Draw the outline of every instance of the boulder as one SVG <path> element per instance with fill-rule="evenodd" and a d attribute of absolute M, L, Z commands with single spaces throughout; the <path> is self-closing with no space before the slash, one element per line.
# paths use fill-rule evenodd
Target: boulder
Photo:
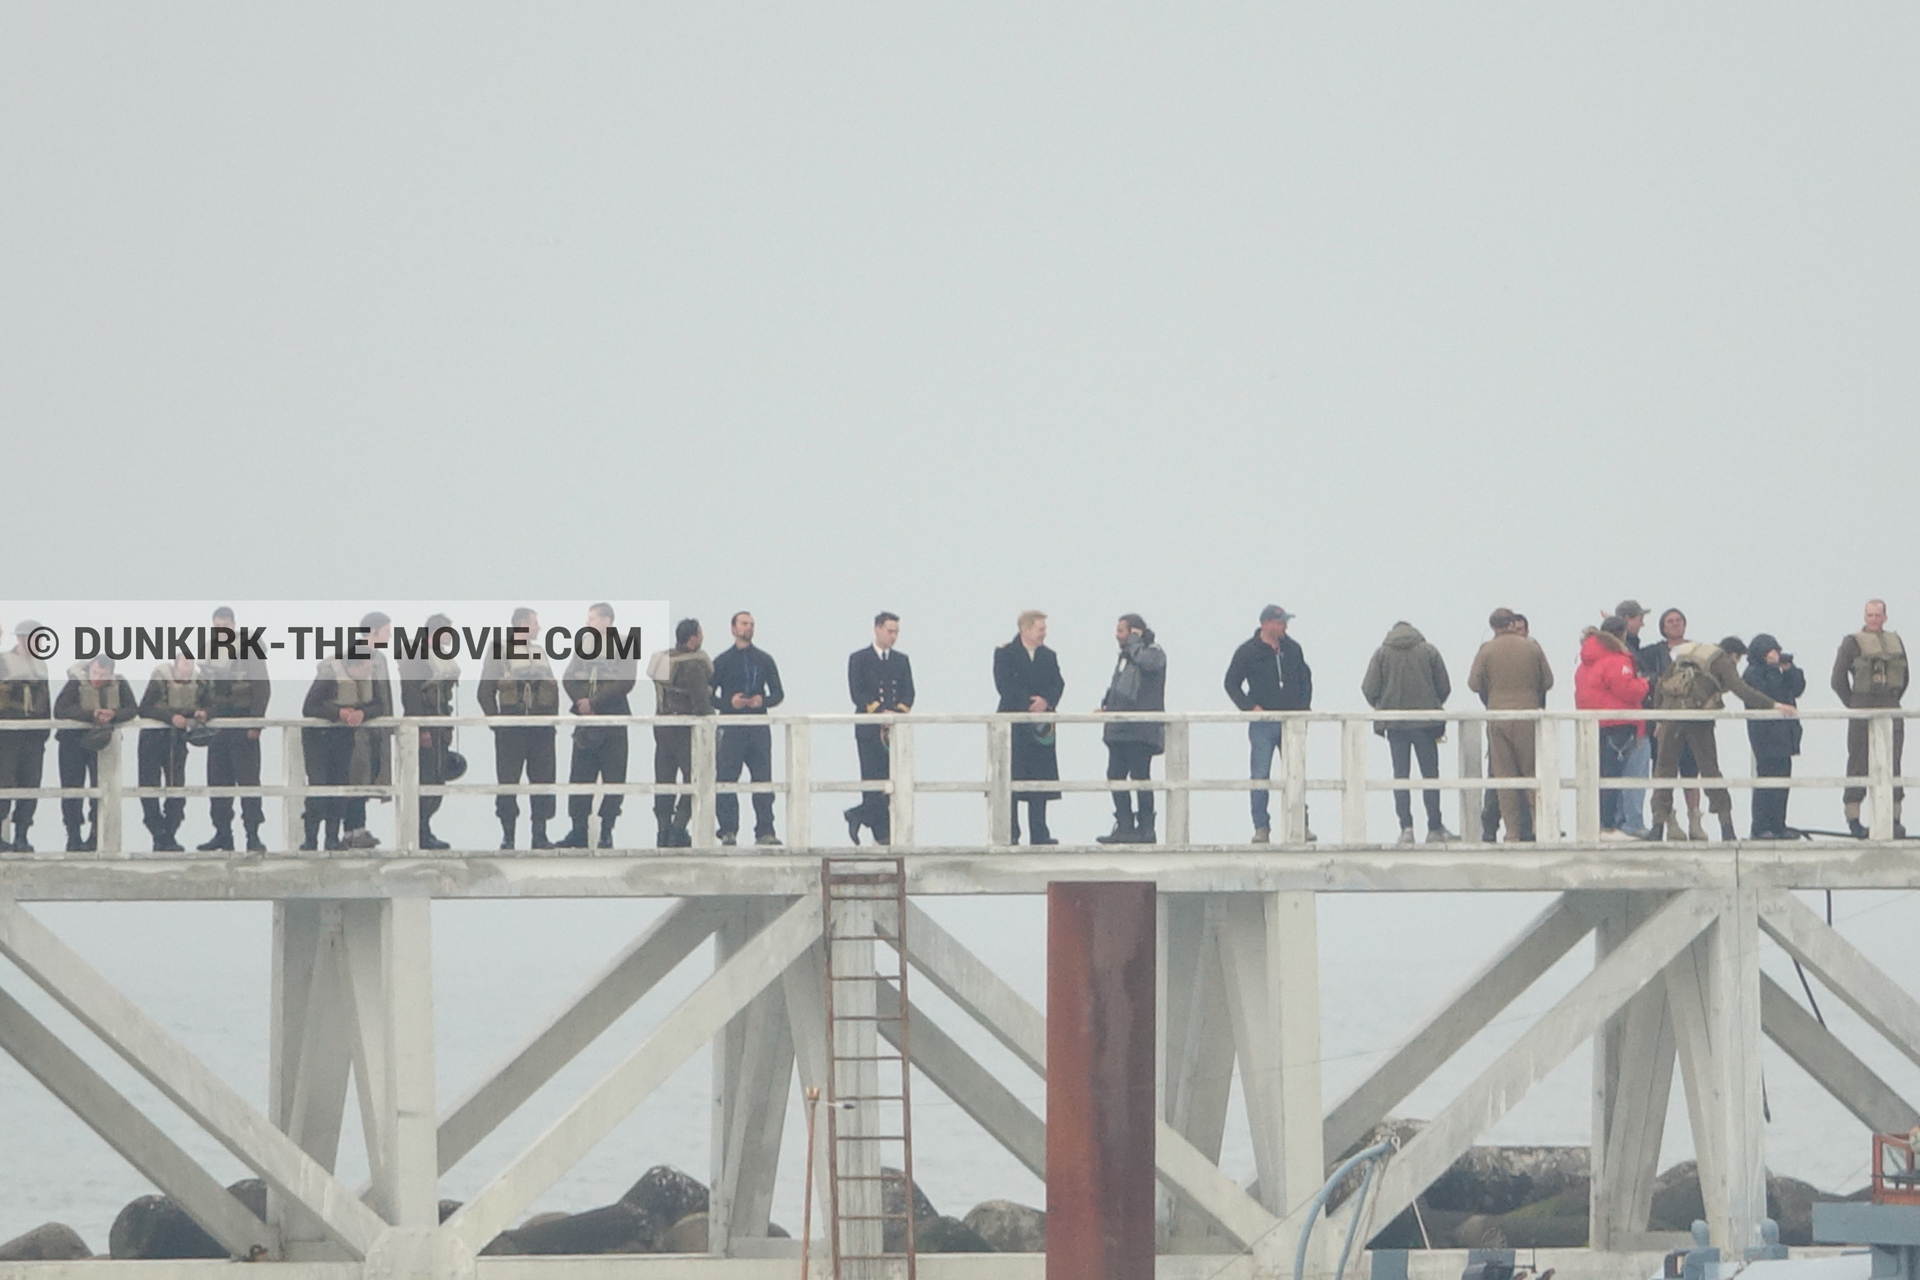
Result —
<path fill-rule="evenodd" d="M 1529 1205 L 1572 1193 L 1583 1200 L 1590 1192 L 1590 1153 L 1587 1147 L 1473 1147 L 1426 1191 L 1421 1204 L 1441 1210 L 1477 1215 L 1505 1215 Z"/>
<path fill-rule="evenodd" d="M 1044 1253 L 1046 1246 L 1046 1213 L 1042 1210 L 1004 1200 L 991 1200 L 975 1206 L 965 1217 L 964 1224 L 989 1244 L 994 1251 L 1016 1253 Z"/>
<path fill-rule="evenodd" d="M 503 1232 L 512 1247 L 511 1252 L 526 1255 L 576 1255 L 651 1252 L 667 1225 L 646 1210 L 623 1200 L 614 1204 Z"/>
<path fill-rule="evenodd" d="M 659 1239 L 655 1251 L 660 1253 L 701 1254 L 709 1252 L 709 1215 L 705 1212 L 696 1212 L 687 1215 L 671 1226 Z"/>
<path fill-rule="evenodd" d="M 531 1216 L 521 1224 L 521 1229 L 528 1227 L 544 1225 L 564 1219 L 570 1215 L 562 1211 L 548 1211 Z"/>
<path fill-rule="evenodd" d="M 228 1258 L 230 1253 L 199 1226 L 176 1202 L 165 1196 L 151 1195 L 137 1198 L 122 1209 L 109 1231 L 109 1256 L 118 1259 L 144 1259 Z M 256 1216 L 265 1219 L 267 1188 L 260 1179 L 244 1179 L 226 1189 Z"/>
<path fill-rule="evenodd" d="M 915 1247 L 917 1253 L 982 1253 L 995 1251 L 993 1245 L 962 1221 L 946 1216 L 935 1216 L 915 1223 Z"/>
<path fill-rule="evenodd" d="M 1661 1174 L 1655 1185 L 1650 1226 L 1652 1230 L 1686 1232 L 1695 1220 L 1704 1217 L 1705 1211 L 1696 1162 L 1684 1161 Z M 1780 1227 L 1780 1242 L 1792 1246 L 1812 1245 L 1812 1204 L 1844 1198 L 1826 1193 L 1798 1179 L 1769 1175 L 1767 1183 L 1767 1213 Z"/>
<path fill-rule="evenodd" d="M 46 1261 L 61 1261 L 90 1258 L 92 1254 L 83 1239 L 70 1227 L 60 1223 L 46 1223 L 0 1245 L 0 1261 L 13 1262 Z"/>
<path fill-rule="evenodd" d="M 883 1213 L 895 1216 L 905 1211 L 905 1196 L 903 1190 L 907 1182 L 905 1174 L 897 1168 L 883 1167 L 881 1173 L 884 1180 L 882 1184 Z M 912 1188 L 913 1217 L 916 1222 L 940 1216 L 938 1212 L 916 1183 Z"/>
<path fill-rule="evenodd" d="M 663 1232 L 691 1213 L 708 1211 L 709 1193 L 704 1184 L 671 1166 L 657 1165 L 647 1171 L 621 1198 L 620 1203 L 640 1209 L 658 1223 L 658 1232 Z"/>

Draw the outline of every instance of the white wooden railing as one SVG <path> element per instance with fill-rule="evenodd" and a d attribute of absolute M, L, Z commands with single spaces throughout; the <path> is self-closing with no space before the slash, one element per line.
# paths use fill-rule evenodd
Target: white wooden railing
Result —
<path fill-rule="evenodd" d="M 1540 711 L 1276 712 L 819 715 L 753 717 L 571 716 L 392 718 L 366 722 L 365 728 L 387 731 L 395 747 L 390 784 L 323 787 L 306 783 L 300 728 L 342 728 L 308 719 L 226 719 L 213 722 L 219 728 L 258 728 L 279 734 L 282 781 L 258 786 L 127 787 L 122 744 L 137 731 L 156 727 L 138 722 L 117 726 L 95 788 L 0 789 L 0 798 L 99 799 L 98 849 L 62 857 L 80 859 L 118 856 L 122 851 L 123 807 L 128 800 L 152 797 L 254 797 L 283 799 L 284 851 L 296 850 L 301 840 L 301 801 L 312 795 L 387 798 L 395 804 L 397 853 L 418 853 L 419 797 L 692 795 L 691 837 L 696 848 L 714 847 L 718 795 L 768 793 L 782 797 L 791 845 L 811 848 L 813 796 L 830 793 L 888 792 L 894 848 L 916 848 L 916 798 L 936 794 L 975 794 L 985 798 L 984 847 L 1004 847 L 1012 816 L 1011 727 L 1026 722 L 1078 725 L 1157 721 L 1166 727 L 1159 776 L 1151 780 L 1063 779 L 1044 784 L 1063 793 L 1164 792 L 1163 847 L 1190 845 L 1190 797 L 1197 792 L 1274 791 L 1275 844 L 1299 844 L 1305 837 L 1308 792 L 1339 794 L 1339 837 L 1320 846 L 1366 845 L 1369 794 L 1400 789 L 1457 791 L 1462 833 L 1474 835 L 1485 789 L 1530 791 L 1538 843 L 1561 843 L 1564 793 L 1574 792 L 1572 843 L 1591 846 L 1600 839 L 1600 792 L 1703 785 L 1703 780 L 1600 776 L 1600 725 L 1620 711 Z M 691 783 L 420 783 L 418 733 L 398 729 L 544 727 L 688 726 L 693 736 Z M 1866 720 L 1870 765 L 1866 777 L 1729 777 L 1712 782 L 1732 789 L 1865 787 L 1871 805 L 1870 839 L 1892 839 L 1895 788 L 1920 785 L 1920 779 L 1893 774 L 1894 723 L 1904 712 L 1893 710 L 1803 710 L 1802 722 Z M 1273 779 L 1192 776 L 1192 727 L 1241 724 L 1277 720 L 1283 730 Z M 1429 723 L 1443 719 L 1456 746 L 1456 770 L 1449 777 L 1396 779 L 1369 764 L 1368 738 L 1378 723 Z M 891 779 L 816 778 L 813 743 L 821 731 L 846 735 L 858 724 L 887 725 Z M 715 765 L 716 732 L 726 728 L 769 728 L 785 737 L 785 775 L 767 783 L 718 782 Z M 920 731 L 974 725 L 984 733 L 986 765 L 982 778 L 957 780 L 922 778 L 915 767 L 915 741 Z M 1493 720 L 1536 722 L 1536 775 L 1496 779 L 1485 776 L 1485 725 Z M 1316 724 L 1339 725 L 1338 772 L 1316 773 L 1308 728 Z M 1644 711 L 1635 716 L 1652 721 L 1778 719 L 1774 711 Z M 0 733 L 86 727 L 63 722 L 0 721 Z M 1562 764 L 1562 727 L 1571 728 L 1572 772 Z"/>

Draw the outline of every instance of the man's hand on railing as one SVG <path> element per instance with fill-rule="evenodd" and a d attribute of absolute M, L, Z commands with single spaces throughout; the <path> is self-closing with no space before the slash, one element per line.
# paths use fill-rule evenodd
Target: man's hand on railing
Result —
<path fill-rule="evenodd" d="M 93 713 L 93 718 L 96 724 L 105 725 L 112 723 L 114 715 L 113 710 L 105 707 L 96 709 Z"/>
<path fill-rule="evenodd" d="M 350 707 L 341 707 L 338 713 L 338 717 L 341 722 L 349 727 L 359 727 L 365 719 L 365 713 L 358 708 Z"/>

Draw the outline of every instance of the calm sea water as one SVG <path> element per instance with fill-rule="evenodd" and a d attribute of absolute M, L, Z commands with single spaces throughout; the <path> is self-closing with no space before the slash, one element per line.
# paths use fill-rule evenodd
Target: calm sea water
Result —
<path fill-rule="evenodd" d="M 266 1097 L 270 908 L 260 904 L 38 906 L 35 912 L 257 1107 Z M 1549 899 L 1542 895 L 1322 895 L 1319 918 L 1323 966 L 1323 1068 L 1328 1104 L 1361 1078 L 1429 1010 Z M 435 909 L 437 1076 L 444 1104 L 481 1077 L 662 908 L 655 902 L 440 903 Z M 50 1219 L 73 1224 L 98 1251 L 120 1206 L 152 1188 L 10 1059 L 0 1058 L 0 1240 Z M 652 1164 L 668 1163 L 706 1177 L 711 1066 L 699 1053 L 530 1210 L 581 1209 L 611 1201 Z M 1851 1189 L 1867 1175 L 1867 1135 L 1860 1125 L 1769 1044 L 1764 1068 L 1772 1117 L 1766 1135 L 1772 1168 L 1833 1190 Z M 921 1185 L 940 1209 L 958 1215 L 988 1197 L 1043 1203 L 1041 1185 L 928 1083 L 916 1083 L 917 1163 Z M 711 963 L 705 948 L 443 1180 L 444 1195 L 470 1196 L 689 991 Z M 1036 898 L 932 901 L 928 909 L 1036 1004 L 1044 1004 L 1044 903 Z M 1431 1116 L 1575 981 L 1591 960 L 1583 945 L 1399 1110 L 1405 1115 Z M 2 962 L 0 981 L 76 1044 L 225 1182 L 246 1176 L 242 1167 Z M 1584 1047 L 1502 1120 L 1487 1139 L 1498 1142 L 1582 1143 L 1589 1128 L 1589 1054 Z M 1835 920 L 1847 936 L 1894 975 L 1907 974 L 1920 903 L 1911 893 L 1837 894 Z M 915 998 L 1042 1112 L 1045 1086 L 922 982 Z M 1818 992 L 1828 1023 L 1905 1096 L 1920 1099 L 1920 1070 L 1880 1040 L 1834 998 Z M 797 1104 L 790 1114 L 776 1218 L 798 1227 L 802 1128 Z M 1244 1182 L 1254 1171 L 1237 1092 L 1223 1163 Z M 1682 1097 L 1676 1084 L 1663 1165 L 1692 1155 Z M 350 1115 L 341 1171 L 350 1183 L 362 1176 L 365 1162 Z M 1796 994 L 1801 988 L 1789 961 L 1764 941 L 1763 965 Z"/>

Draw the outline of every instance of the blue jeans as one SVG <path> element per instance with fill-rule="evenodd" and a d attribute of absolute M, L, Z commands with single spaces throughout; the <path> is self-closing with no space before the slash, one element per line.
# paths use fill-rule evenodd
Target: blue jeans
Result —
<path fill-rule="evenodd" d="M 1272 775 L 1272 761 L 1280 749 L 1282 724 L 1275 721 L 1251 722 L 1248 727 L 1250 746 L 1250 777 L 1254 779 L 1270 779 Z M 1270 829 L 1269 802 L 1269 791 L 1257 788 L 1250 793 L 1250 806 L 1253 826 L 1257 829 Z"/>
<path fill-rule="evenodd" d="M 1637 746 L 1639 737 L 1636 725 L 1607 725 L 1600 728 L 1600 775 L 1603 780 L 1625 777 L 1626 764 Z M 1602 830 L 1612 831 L 1624 829 L 1627 806 L 1621 803 L 1622 791 L 1602 789 L 1599 794 L 1599 817 Z"/>
<path fill-rule="evenodd" d="M 1644 815 L 1646 791 L 1642 789 L 1618 790 L 1615 814 L 1619 830 L 1634 835 L 1644 834 L 1646 827 Z M 1637 735 L 1635 744 L 1624 760 L 1621 777 L 1651 777 L 1653 758 L 1653 743 L 1651 734 Z"/>

